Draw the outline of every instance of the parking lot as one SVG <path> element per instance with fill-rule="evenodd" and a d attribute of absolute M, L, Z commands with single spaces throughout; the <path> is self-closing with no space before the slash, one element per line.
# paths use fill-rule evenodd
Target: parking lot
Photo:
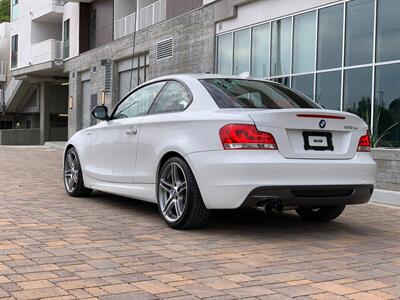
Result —
<path fill-rule="evenodd" d="M 155 205 L 99 193 L 84 199 L 71 198 L 64 192 L 61 168 L 62 152 L 42 147 L 33 148 L 0 147 L 0 298 L 21 299 L 194 299 L 287 299 L 295 297 L 302 299 L 394 299 L 400 298 L 400 209 L 370 204 L 347 208 L 344 214 L 335 221 L 323 224 L 305 222 L 292 213 L 266 215 L 259 211 L 214 212 L 209 226 L 201 230 L 179 231 L 170 229 L 162 222 Z"/>

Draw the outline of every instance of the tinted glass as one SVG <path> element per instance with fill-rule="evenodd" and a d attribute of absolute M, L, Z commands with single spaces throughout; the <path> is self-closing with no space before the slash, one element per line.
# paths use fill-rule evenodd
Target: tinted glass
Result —
<path fill-rule="evenodd" d="M 252 73 L 251 71 L 253 77 L 264 77 L 268 76 L 269 67 L 270 45 L 270 24 L 258 26 L 253 28 L 252 35 Z"/>
<path fill-rule="evenodd" d="M 314 70 L 315 60 L 315 49 L 316 27 L 316 12 L 312 12 L 304 14 L 295 17 L 294 22 L 293 61 L 293 73 L 302 73 L 312 71 Z"/>
<path fill-rule="evenodd" d="M 400 73 L 400 64 L 395 64 L 376 67 L 375 105 L 374 116 L 374 140 L 381 138 L 378 146 L 400 146 L 400 87 L 399 83 Z"/>
<path fill-rule="evenodd" d="M 232 74 L 232 65 L 233 55 L 232 34 L 225 34 L 227 35 L 219 36 L 218 39 L 217 61 L 218 63 L 218 73 L 225 74 Z"/>
<path fill-rule="evenodd" d="M 151 108 L 150 113 L 158 113 L 177 112 L 185 110 L 191 101 L 191 97 L 189 93 L 183 85 L 176 81 L 172 81 L 167 84 L 158 97 L 154 104 Z"/>
<path fill-rule="evenodd" d="M 234 33 L 234 74 L 238 75 L 244 72 L 250 72 L 250 29 L 242 30 Z"/>
<path fill-rule="evenodd" d="M 345 71 L 344 80 L 344 110 L 348 112 L 354 113 L 358 115 L 364 119 L 368 123 L 370 123 L 371 109 L 371 96 L 372 90 L 371 86 L 372 78 L 372 68 L 362 68 L 360 69 L 351 69 Z"/>
<path fill-rule="evenodd" d="M 374 0 L 354 0 L 347 3 L 346 16 L 346 30 L 345 59 L 346 65 L 354 65 L 372 63 L 373 47 L 373 38 L 374 16 Z"/>
<path fill-rule="evenodd" d="M 343 5 L 337 5 L 319 10 L 319 19 L 318 42 L 318 70 L 325 69 L 335 68 L 342 65 L 342 55 L 343 33 Z"/>
<path fill-rule="evenodd" d="M 301 108 L 320 108 L 315 103 L 293 90 L 278 84 L 260 81 L 239 79 L 209 79 L 201 81 L 220 108 L 235 108 L 268 109 Z"/>
<path fill-rule="evenodd" d="M 291 40 L 292 23 L 291 18 L 287 18 L 282 20 L 276 21 L 272 23 L 272 42 L 271 65 L 271 76 L 289 74 L 291 70 L 290 69 Z"/>
<path fill-rule="evenodd" d="M 400 0 L 378 0 L 377 28 L 377 61 L 381 62 L 382 61 L 396 60 L 400 59 Z"/>
<path fill-rule="evenodd" d="M 327 109 L 340 110 L 341 94 L 341 71 L 336 71 L 334 72 L 329 72 L 317 74 L 317 88 L 316 95 L 315 99 L 317 103 Z"/>
<path fill-rule="evenodd" d="M 136 91 L 131 94 L 122 102 L 118 106 L 113 115 L 113 119 L 118 119 L 134 117 L 143 115 L 147 113 L 155 98 L 158 94 L 163 86 L 164 86 L 165 82 L 159 82 L 143 87 Z"/>
<path fill-rule="evenodd" d="M 313 99 L 314 89 L 314 76 L 315 75 L 311 74 L 310 75 L 306 75 L 296 76 L 292 77 L 292 87 L 307 96 L 311 99 Z"/>

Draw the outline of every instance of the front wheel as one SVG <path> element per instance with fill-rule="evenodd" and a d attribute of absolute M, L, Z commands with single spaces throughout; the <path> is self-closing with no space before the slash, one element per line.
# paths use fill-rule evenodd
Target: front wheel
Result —
<path fill-rule="evenodd" d="M 206 225 L 209 217 L 209 212 L 204 204 L 195 178 L 188 164 L 182 159 L 178 157 L 172 157 L 162 167 L 158 177 L 158 182 L 157 195 L 159 211 L 165 222 L 171 227 L 177 229 L 184 229 L 197 228 Z"/>
<path fill-rule="evenodd" d="M 82 197 L 87 196 L 91 194 L 92 190 L 87 188 L 84 186 L 83 177 L 82 171 L 79 158 L 77 152 L 74 148 L 69 148 L 65 155 L 64 162 L 64 185 L 67 192 L 70 196 L 75 197 Z"/>
<path fill-rule="evenodd" d="M 329 221 L 334 219 L 341 215 L 345 208 L 345 205 L 335 205 L 333 206 L 310 207 L 306 206 L 302 207 L 300 207 L 296 209 L 297 214 L 304 219 L 314 221 Z"/>

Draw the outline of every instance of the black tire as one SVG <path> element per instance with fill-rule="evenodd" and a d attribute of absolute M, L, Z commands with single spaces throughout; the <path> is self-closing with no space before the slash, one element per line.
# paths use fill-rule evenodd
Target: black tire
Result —
<path fill-rule="evenodd" d="M 167 160 L 161 168 L 157 180 L 157 201 L 160 214 L 165 222 L 171 227 L 175 229 L 189 229 L 198 228 L 206 225 L 208 221 L 210 213 L 208 209 L 204 205 L 202 197 L 195 178 L 188 164 L 181 158 L 177 157 L 174 157 Z M 176 221 L 169 220 L 163 212 L 162 205 L 162 198 L 163 188 L 160 187 L 161 176 L 174 164 L 180 167 L 179 170 L 186 180 L 186 191 L 185 196 L 181 198 L 186 198 L 182 214 Z M 164 191 L 164 194 L 169 193 Z"/>
<path fill-rule="evenodd" d="M 332 206 L 310 207 L 299 207 L 296 211 L 298 215 L 302 218 L 306 220 L 324 222 L 326 222 L 334 219 L 341 215 L 345 208 L 345 205 L 334 205 L 336 206 Z"/>
<path fill-rule="evenodd" d="M 66 191 L 70 196 L 75 197 L 85 197 L 89 196 L 92 192 L 92 189 L 89 189 L 84 186 L 82 171 L 79 158 L 76 149 L 72 147 L 67 150 L 67 151 L 64 158 L 64 165 L 63 176 L 64 186 Z M 69 163 L 68 159 L 69 155 L 73 156 L 75 159 L 76 164 L 74 169 L 76 170 L 74 185 L 73 184 L 72 188 L 68 186 L 68 182 L 67 178 L 66 173 L 69 169 Z"/>

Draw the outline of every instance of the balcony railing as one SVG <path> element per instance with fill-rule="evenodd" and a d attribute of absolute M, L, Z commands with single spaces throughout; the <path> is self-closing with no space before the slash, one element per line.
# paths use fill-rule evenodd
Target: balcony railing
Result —
<path fill-rule="evenodd" d="M 136 13 L 132 13 L 132 14 L 118 20 L 114 23 L 114 38 L 115 40 L 133 33 L 135 29 L 136 17 Z"/>
<path fill-rule="evenodd" d="M 62 47 L 63 43 L 54 39 L 50 39 L 39 43 L 32 45 L 31 50 L 31 64 L 35 65 L 36 64 L 53 61 L 59 60 L 63 60 L 63 52 Z"/>
<path fill-rule="evenodd" d="M 58 15 L 60 20 L 62 20 L 62 14 L 64 10 L 64 6 L 65 2 L 64 0 L 47 0 L 47 3 L 43 6 L 36 9 L 31 13 L 32 17 L 32 20 L 37 20 L 39 21 L 47 16 L 54 15 Z M 48 20 L 44 20 L 42 21 L 46 21 Z"/>
<path fill-rule="evenodd" d="M 5 82 L 7 78 L 7 65 L 5 61 L 0 61 L 0 82 Z"/>
<path fill-rule="evenodd" d="M 162 21 L 166 19 L 166 0 L 160 0 L 150 5 L 145 7 L 140 10 L 140 17 L 139 19 L 140 23 L 140 29 L 142 29 Z"/>

